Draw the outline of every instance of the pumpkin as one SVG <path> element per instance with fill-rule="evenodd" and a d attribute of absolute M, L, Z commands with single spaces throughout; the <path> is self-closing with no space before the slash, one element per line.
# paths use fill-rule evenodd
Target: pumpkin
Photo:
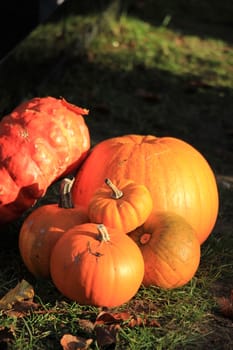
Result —
<path fill-rule="evenodd" d="M 151 195 L 148 189 L 144 185 L 140 185 L 129 179 L 123 179 L 112 182 L 109 178 L 105 179 L 105 184 L 96 191 L 90 201 L 88 208 L 88 215 L 91 222 L 102 223 L 107 226 L 115 228 L 126 233 L 133 230 L 137 227 L 143 224 L 151 212 L 153 204 Z"/>
<path fill-rule="evenodd" d="M 27 216 L 22 225 L 19 234 L 19 250 L 23 261 L 28 270 L 36 277 L 46 279 L 50 277 L 50 258 L 51 252 L 56 242 L 67 230 L 73 226 L 87 222 L 88 222 L 88 218 L 85 212 L 81 208 L 72 208 L 72 201 L 70 198 L 70 188 L 72 184 L 72 181 L 68 179 L 64 179 L 61 184 L 61 199 L 59 204 L 47 204 L 38 207 Z"/>
<path fill-rule="evenodd" d="M 141 250 L 144 259 L 145 267 L 145 272 L 142 284 L 147 287 L 153 285 L 166 289 L 170 289 L 180 287 L 189 282 L 195 274 L 198 268 L 200 261 L 200 244 L 194 230 L 187 222 L 184 218 L 177 214 L 169 212 L 164 213 L 152 213 L 144 224 L 128 235 L 137 243 Z"/>
<path fill-rule="evenodd" d="M 118 306 L 130 300 L 137 292 L 141 284 L 144 273 L 144 263 L 142 255 L 139 248 L 133 240 L 124 233 L 116 229 L 107 227 L 101 224 L 97 225 L 94 223 L 85 223 L 76 226 L 70 229 L 59 239 L 54 248 L 51 255 L 50 264 L 51 276 L 54 284 L 63 295 L 81 304 L 108 307 L 113 307 Z"/>
<path fill-rule="evenodd" d="M 200 243 L 204 242 L 211 232 L 215 224 L 218 212 L 218 191 L 215 178 L 213 171 L 204 156 L 192 146 L 182 140 L 171 137 L 156 137 L 152 135 L 125 135 L 104 140 L 94 146 L 82 165 L 77 174 L 72 190 L 72 194 L 74 205 L 82 204 L 86 209 L 94 193 L 101 185 L 106 177 L 118 180 L 122 178 L 128 178 L 147 187 L 152 195 L 153 203 L 153 209 L 156 211 L 172 211 L 184 217 L 193 227 L 198 236 Z"/>
<path fill-rule="evenodd" d="M 88 128 L 82 116 L 88 114 L 88 110 L 73 105 L 62 99 L 57 99 L 49 96 L 41 98 L 37 97 L 22 103 L 8 115 L 4 116 L 0 123 L 0 223 L 6 223 L 16 219 L 29 208 L 36 203 L 36 201 L 44 195 L 49 185 L 56 180 L 77 168 L 86 156 L 90 146 L 90 138 Z"/>

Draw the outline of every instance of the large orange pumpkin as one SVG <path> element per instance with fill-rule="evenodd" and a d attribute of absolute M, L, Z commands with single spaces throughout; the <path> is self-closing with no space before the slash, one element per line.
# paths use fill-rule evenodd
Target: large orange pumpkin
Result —
<path fill-rule="evenodd" d="M 143 184 L 150 190 L 153 200 L 153 206 L 156 211 L 172 211 L 186 218 L 193 227 L 197 233 L 200 243 L 204 242 L 211 232 L 215 224 L 218 212 L 218 192 L 214 174 L 209 164 L 200 152 L 183 140 L 171 137 L 157 137 L 150 135 L 145 136 L 141 135 L 124 135 L 124 136 L 112 138 L 105 140 L 93 147 L 88 157 L 84 162 L 77 175 L 72 191 L 74 203 L 76 205 L 82 204 L 87 208 L 90 200 L 97 188 L 100 187 L 106 177 L 118 179 L 125 178 L 129 178 L 138 183 Z"/>
<path fill-rule="evenodd" d="M 9 114 L 3 117 L 0 123 L 0 223 L 5 223 L 16 219 L 32 206 L 46 193 L 47 189 L 54 181 L 75 170 L 81 163 L 86 156 L 90 146 L 90 139 L 89 130 L 86 124 L 83 116 L 88 114 L 88 110 L 69 103 L 64 99 L 58 99 L 49 96 L 41 98 L 37 97 L 22 103 Z"/>
<path fill-rule="evenodd" d="M 76 226 L 67 231 L 57 242 L 52 252 L 50 262 L 51 276 L 54 283 L 58 290 L 67 297 L 82 304 L 111 307 L 118 306 L 130 300 L 137 292 L 141 284 L 144 273 L 144 263 L 142 255 L 138 246 L 130 237 L 121 231 L 92 223 L 88 223 Z"/>
<path fill-rule="evenodd" d="M 101 186 L 94 194 L 90 201 L 88 208 L 88 215 L 91 222 L 102 223 L 108 227 L 112 227 L 127 233 L 133 230 L 137 227 L 143 224 L 148 217 L 152 210 L 153 204 L 151 195 L 148 189 L 143 185 L 138 184 L 129 179 L 122 179 L 119 181 L 111 181 L 108 177 L 105 181 L 105 185 Z"/>
<path fill-rule="evenodd" d="M 141 250 L 144 259 L 145 267 L 145 274 L 142 282 L 146 286 L 154 285 L 163 288 L 168 289 L 180 287 L 189 282 L 195 274 L 198 268 L 200 261 L 200 244 L 194 230 L 183 217 L 174 213 L 165 212 L 163 213 L 152 213 L 143 225 L 128 235 L 137 243 Z"/>
<path fill-rule="evenodd" d="M 65 189 L 65 193 L 61 193 L 61 203 L 57 204 L 49 204 L 38 207 L 27 216 L 21 227 L 19 235 L 19 249 L 23 262 L 28 269 L 35 277 L 42 278 L 50 278 L 50 256 L 53 248 L 58 239 L 70 228 L 78 224 L 81 224 L 89 221 L 89 220 L 85 212 L 82 208 L 72 208 L 72 201 L 65 195 L 70 193 L 65 188 L 71 184 L 66 178 L 62 183 L 62 191 Z"/>

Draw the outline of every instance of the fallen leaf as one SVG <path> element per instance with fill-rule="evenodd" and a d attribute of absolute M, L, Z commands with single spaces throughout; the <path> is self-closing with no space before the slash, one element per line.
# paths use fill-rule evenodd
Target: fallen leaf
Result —
<path fill-rule="evenodd" d="M 232 289 L 229 297 L 222 297 L 218 298 L 218 306 L 219 304 L 221 314 L 226 317 L 232 320 L 233 320 L 233 291 Z"/>
<path fill-rule="evenodd" d="M 33 302 L 33 301 L 27 300 L 29 301 L 25 301 L 17 302 L 13 305 L 11 309 L 5 310 L 5 314 L 6 314 L 9 316 L 13 316 L 18 318 L 26 316 L 28 313 L 35 312 L 40 306 L 41 305 Z M 43 312 L 47 314 L 47 310 Z"/>
<path fill-rule="evenodd" d="M 85 332 L 89 333 L 93 333 L 92 332 L 94 329 L 94 323 L 92 321 L 85 319 L 80 319 L 78 320 L 78 324 Z"/>
<path fill-rule="evenodd" d="M 128 326 L 131 328 L 133 328 L 137 326 L 141 326 L 145 325 L 145 320 L 140 317 L 134 317 L 128 322 Z"/>
<path fill-rule="evenodd" d="M 0 349 L 8 349 L 8 345 L 14 341 L 14 330 L 12 328 L 6 327 L 0 327 Z"/>
<path fill-rule="evenodd" d="M 63 349 L 64 350 L 84 350 L 88 349 L 90 345 L 93 341 L 93 339 L 86 339 L 82 337 L 80 337 L 74 336 L 70 334 L 66 334 L 61 338 L 60 343 Z"/>
<path fill-rule="evenodd" d="M 136 327 L 144 326 L 155 327 L 160 327 L 160 326 L 159 322 L 153 319 L 151 320 L 147 319 L 146 316 L 140 317 L 134 314 L 132 314 L 128 312 L 122 312 L 118 313 L 114 312 L 113 313 L 109 312 L 105 312 L 103 311 L 97 316 L 94 325 L 110 325 L 117 324 L 121 325 L 123 324 L 131 328 Z"/>
<path fill-rule="evenodd" d="M 11 309 L 16 302 L 21 302 L 26 300 L 31 301 L 33 300 L 34 294 L 34 290 L 32 286 L 25 280 L 23 280 L 17 284 L 16 287 L 7 292 L 0 300 L 0 310 L 4 310 Z"/>
<path fill-rule="evenodd" d="M 157 103 L 161 101 L 161 95 L 155 92 L 153 92 L 146 90 L 142 89 L 138 89 L 136 92 L 136 96 L 137 96 L 144 99 L 145 100 L 149 102 Z"/>
<path fill-rule="evenodd" d="M 99 313 L 96 318 L 95 325 L 106 324 L 121 323 L 121 322 L 129 320 L 132 317 L 130 313 L 128 312 L 114 313 L 106 312 L 102 311 L 104 312 Z"/>
<path fill-rule="evenodd" d="M 117 339 L 116 337 L 118 332 L 120 328 L 120 325 L 116 324 L 114 325 L 110 325 L 106 326 L 100 325 L 96 325 L 95 330 L 96 336 L 96 340 L 99 347 L 102 348 L 108 347 L 116 344 Z"/>

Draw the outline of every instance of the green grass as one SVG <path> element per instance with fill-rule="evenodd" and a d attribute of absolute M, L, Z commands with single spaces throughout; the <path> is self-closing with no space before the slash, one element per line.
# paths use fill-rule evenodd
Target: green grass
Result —
<path fill-rule="evenodd" d="M 215 0 L 209 8 L 206 2 L 200 4 L 202 11 L 198 11 L 198 2 L 190 2 L 190 8 L 183 2 L 158 1 L 155 10 L 152 1 L 147 1 L 148 9 L 125 12 L 117 22 L 110 18 L 100 20 L 99 13 L 67 13 L 67 17 L 40 26 L 18 47 L 14 54 L 0 69 L 0 106 L 1 114 L 7 113 L 22 100 L 39 95 L 63 96 L 71 102 L 90 109 L 90 115 L 86 120 L 89 127 L 93 144 L 105 138 L 127 133 L 134 133 L 176 136 L 189 142 L 202 152 L 217 175 L 221 174 L 233 176 L 232 145 L 232 102 L 233 80 L 232 76 L 233 52 L 228 32 L 229 10 L 220 19 L 215 15 L 222 12 Z M 232 250 L 233 246 L 232 225 L 232 200 L 233 188 L 231 182 L 219 179 L 220 208 L 218 220 L 214 231 L 202 247 L 201 263 L 196 275 L 186 286 L 177 290 L 164 291 L 157 288 L 141 288 L 132 300 L 114 311 L 129 311 L 141 317 L 158 322 L 160 326 L 143 326 L 131 328 L 124 322 L 116 336 L 115 350 L 220 349 L 231 349 L 233 345 L 231 322 L 220 313 L 217 296 L 228 296 L 232 288 L 233 272 Z M 17 246 L 17 237 L 23 217 L 17 223 L 1 228 L 3 240 L 0 245 L 0 298 L 23 278 L 31 283 L 35 291 L 35 302 L 39 304 L 38 309 L 20 318 L 0 311 L 0 348 L 21 350 L 34 349 L 60 349 L 61 336 L 68 333 L 94 339 L 89 348 L 99 350 L 95 331 L 85 328 L 80 320 L 94 321 L 100 310 L 90 306 L 81 306 L 62 297 L 50 281 L 39 281 L 33 278 L 22 263 Z M 53 186 L 41 203 L 52 200 Z M 4 341 L 3 332 L 8 331 L 8 340 Z M 228 9 L 226 3 L 223 8 Z"/>

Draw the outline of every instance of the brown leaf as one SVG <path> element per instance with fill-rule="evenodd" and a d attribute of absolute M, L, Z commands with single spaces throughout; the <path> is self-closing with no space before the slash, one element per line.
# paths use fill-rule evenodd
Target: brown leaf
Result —
<path fill-rule="evenodd" d="M 133 319 L 132 317 L 130 321 L 129 319 L 128 326 L 131 328 L 133 328 L 137 326 L 141 326 L 145 325 L 145 320 L 140 317 L 133 317 Z"/>
<path fill-rule="evenodd" d="M 226 317 L 232 320 L 233 320 L 233 290 L 232 290 L 229 297 L 222 297 L 218 298 L 218 302 L 220 309 L 221 314 Z"/>
<path fill-rule="evenodd" d="M 82 337 L 77 337 L 70 334 L 66 334 L 61 338 L 60 343 L 63 349 L 64 350 L 84 350 L 88 349 L 90 345 L 93 341 L 93 339 L 86 339 Z"/>
<path fill-rule="evenodd" d="M 83 329 L 88 333 L 92 333 L 92 332 L 94 329 L 94 323 L 92 321 L 85 319 L 79 319 L 78 322 L 79 326 Z"/>
<path fill-rule="evenodd" d="M 153 92 L 146 90 L 142 89 L 138 89 L 136 92 L 136 96 L 137 96 L 144 99 L 145 100 L 149 102 L 157 103 L 161 101 L 161 95 L 155 92 Z"/>
<path fill-rule="evenodd" d="M 14 330 L 12 328 L 4 327 L 0 327 L 0 349 L 8 349 L 8 344 L 13 342 L 14 340 Z"/>
<path fill-rule="evenodd" d="M 116 340 L 116 336 L 120 328 L 120 325 L 116 324 L 114 325 L 107 325 L 109 326 L 97 325 L 95 326 L 96 338 L 97 343 L 100 348 L 101 348 L 116 344 L 117 338 Z"/>
<path fill-rule="evenodd" d="M 161 327 L 160 323 L 154 319 L 150 320 L 148 323 L 147 321 L 147 326 L 152 327 Z"/>
<path fill-rule="evenodd" d="M 95 324 L 95 325 L 106 324 L 121 323 L 121 322 L 129 320 L 131 318 L 131 314 L 129 312 L 113 313 L 102 311 L 104 312 L 99 313 L 96 319 Z"/>
<path fill-rule="evenodd" d="M 26 300 L 31 301 L 33 300 L 34 294 L 34 290 L 32 286 L 25 280 L 23 280 L 17 284 L 16 287 L 7 292 L 0 300 L 0 310 L 4 310 L 11 309 L 16 302 L 21 302 Z"/>
<path fill-rule="evenodd" d="M 38 309 L 40 305 L 29 300 L 27 301 L 16 302 L 11 309 L 6 310 L 5 313 L 6 314 L 9 316 L 13 316 L 18 318 L 23 317 L 29 313 L 34 312 Z M 47 309 L 46 311 L 43 313 L 47 313 Z"/>
<path fill-rule="evenodd" d="M 101 325 L 110 325 L 117 324 L 122 325 L 122 323 L 131 328 L 136 327 L 144 326 L 155 327 L 160 327 L 160 326 L 159 322 L 153 319 L 151 320 L 147 319 L 146 316 L 142 317 L 132 314 L 128 312 L 118 312 L 120 313 L 112 312 L 114 313 L 102 311 L 104 312 L 99 313 L 94 324 L 94 326 Z"/>

